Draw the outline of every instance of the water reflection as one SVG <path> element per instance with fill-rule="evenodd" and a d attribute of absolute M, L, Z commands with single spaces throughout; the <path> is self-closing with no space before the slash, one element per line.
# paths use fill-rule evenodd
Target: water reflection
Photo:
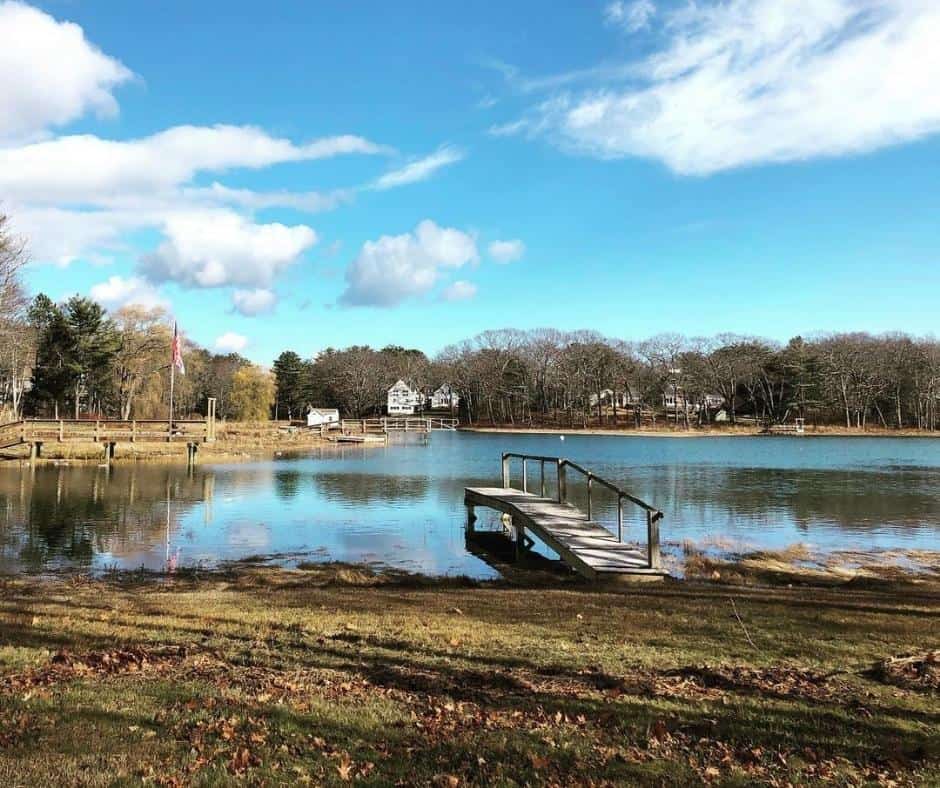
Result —
<path fill-rule="evenodd" d="M 0 571 L 110 567 L 164 569 L 256 555 L 274 555 L 285 564 L 316 558 L 374 562 L 433 573 L 493 574 L 491 569 L 466 551 L 463 538 L 463 487 L 497 483 L 501 450 L 567 455 L 664 509 L 663 539 L 674 542 L 720 537 L 739 544 L 775 547 L 803 540 L 824 549 L 886 547 L 940 550 L 940 441 L 866 440 L 646 439 L 570 436 L 564 444 L 549 436 L 435 435 L 429 446 L 408 443 L 383 449 L 354 448 L 261 462 L 197 467 L 192 473 L 179 466 L 117 465 L 112 469 L 84 466 L 1 467 L 0 472 Z M 616 502 L 599 492 L 594 504 L 600 518 L 613 527 Z M 627 509 L 627 537 L 642 538 L 644 518 Z M 572 482 L 570 492 L 575 502 L 584 498 L 584 488 Z M 530 470 L 530 490 L 539 486 L 538 468 Z M 545 474 L 548 490 L 555 488 L 551 469 Z"/>

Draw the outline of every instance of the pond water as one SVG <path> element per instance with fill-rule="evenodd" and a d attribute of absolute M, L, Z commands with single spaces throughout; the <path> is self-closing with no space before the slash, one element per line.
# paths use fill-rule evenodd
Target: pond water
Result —
<path fill-rule="evenodd" d="M 198 466 L 191 474 L 181 465 L 115 465 L 111 470 L 90 466 L 0 466 L 0 572 L 215 565 L 221 561 L 264 555 L 286 565 L 322 560 L 366 562 L 435 574 L 496 575 L 495 571 L 465 549 L 463 487 L 498 485 L 501 451 L 568 456 L 663 510 L 664 553 L 677 553 L 685 540 L 730 552 L 803 543 L 824 552 L 840 549 L 940 549 L 940 439 L 764 437 L 690 438 L 522 435 L 435 433 L 426 446 L 415 438 L 383 448 L 337 448 L 270 460 Z M 614 528 L 614 499 L 598 494 L 599 519 Z M 627 538 L 642 539 L 645 535 L 639 515 L 628 512 Z M 571 483 L 571 498 L 577 503 L 583 485 Z M 530 469 L 534 488 L 539 470 Z"/>

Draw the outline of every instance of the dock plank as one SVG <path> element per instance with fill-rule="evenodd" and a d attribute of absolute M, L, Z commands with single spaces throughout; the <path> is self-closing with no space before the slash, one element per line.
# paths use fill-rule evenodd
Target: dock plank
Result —
<path fill-rule="evenodd" d="M 469 506 L 487 507 L 507 514 L 558 553 L 563 560 L 585 576 L 593 578 L 610 574 L 664 574 L 658 570 L 650 569 L 647 554 L 636 546 L 623 544 L 609 531 L 598 523 L 588 519 L 584 513 L 571 504 L 510 488 L 465 488 L 465 503 Z"/>

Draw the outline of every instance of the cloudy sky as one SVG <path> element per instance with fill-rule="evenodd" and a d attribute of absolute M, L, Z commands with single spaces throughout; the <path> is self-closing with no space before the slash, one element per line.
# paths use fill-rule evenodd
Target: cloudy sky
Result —
<path fill-rule="evenodd" d="M 286 346 L 308 355 L 330 345 L 402 343 L 430 351 L 489 327 L 593 328 L 624 338 L 677 330 L 693 335 L 732 331 L 785 339 L 797 332 L 856 329 L 935 332 L 940 288 L 940 6 L 935 0 L 582 0 L 567 2 L 401 2 L 384 7 L 368 1 L 127 3 L 123 0 L 55 0 L 33 4 L 0 0 L 0 205 L 31 246 L 29 285 L 58 299 L 82 292 L 114 308 L 127 302 L 166 306 L 193 340 L 267 363 Z"/>

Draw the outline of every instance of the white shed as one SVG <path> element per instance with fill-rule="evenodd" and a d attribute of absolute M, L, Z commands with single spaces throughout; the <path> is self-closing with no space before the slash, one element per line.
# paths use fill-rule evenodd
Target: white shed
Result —
<path fill-rule="evenodd" d="M 310 407 L 307 413 L 307 427 L 314 427 L 339 423 L 339 413 L 338 409 L 332 409 L 316 408 Z"/>

